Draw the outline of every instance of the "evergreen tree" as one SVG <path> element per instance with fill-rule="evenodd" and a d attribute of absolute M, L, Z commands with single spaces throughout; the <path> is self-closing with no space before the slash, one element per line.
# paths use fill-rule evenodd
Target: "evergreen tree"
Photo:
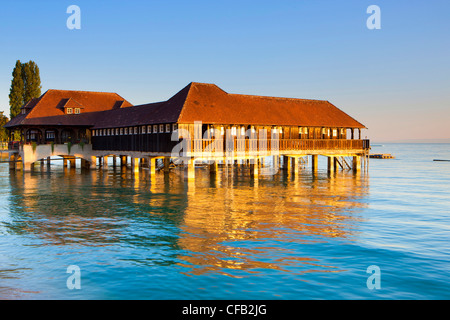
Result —
<path fill-rule="evenodd" d="M 24 84 L 22 74 L 22 65 L 20 61 L 21 60 L 17 60 L 14 68 L 12 74 L 13 78 L 11 82 L 10 95 L 9 93 L 10 115 L 11 119 L 20 113 L 20 109 L 24 103 Z"/>
<path fill-rule="evenodd" d="M 35 62 L 30 60 L 30 61 L 22 65 L 22 76 L 24 87 L 23 100 L 24 104 L 33 98 L 38 98 L 41 94 L 41 85 L 39 68 Z"/>

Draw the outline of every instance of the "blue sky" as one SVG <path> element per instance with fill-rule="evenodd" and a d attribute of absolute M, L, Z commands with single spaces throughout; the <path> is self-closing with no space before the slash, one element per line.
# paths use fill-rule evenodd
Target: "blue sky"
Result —
<path fill-rule="evenodd" d="M 0 110 L 9 113 L 8 98 L 12 69 L 17 59 L 23 61 L 34 60 L 40 68 L 43 91 L 51 88 L 117 92 L 132 103 L 137 104 L 165 100 L 192 81 L 215 83 L 227 92 L 329 100 L 370 128 L 363 134 L 374 140 L 421 138 L 450 138 L 450 1 L 366 1 L 362 0 L 346 1 L 301 0 L 293 1 L 130 1 L 16 1 L 3 2 L 0 14 Z M 81 30 L 70 30 L 66 27 L 67 7 L 74 4 L 81 8 Z M 381 30 L 370 30 L 366 27 L 367 7 L 374 4 L 381 8 Z"/>

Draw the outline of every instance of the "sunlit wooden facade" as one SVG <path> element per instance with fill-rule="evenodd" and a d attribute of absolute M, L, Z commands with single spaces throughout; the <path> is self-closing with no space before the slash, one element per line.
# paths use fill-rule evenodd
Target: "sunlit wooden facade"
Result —
<path fill-rule="evenodd" d="M 176 157 L 181 148 L 183 155 L 198 160 L 249 159 L 256 159 L 271 155 L 293 157 L 313 155 L 361 157 L 367 155 L 370 146 L 368 139 L 362 139 L 361 130 L 366 127 L 327 101 L 230 94 L 213 84 L 191 83 L 166 101 L 134 106 L 117 94 L 79 91 L 50 90 L 38 99 L 34 99 L 24 106 L 21 114 L 4 126 L 12 131 L 19 130 L 22 134 L 22 144 L 36 147 L 42 145 L 57 145 L 64 144 L 88 146 L 89 153 L 84 160 L 92 162 L 93 158 L 111 155 L 143 158 Z M 60 156 L 72 156 L 68 153 Z"/>

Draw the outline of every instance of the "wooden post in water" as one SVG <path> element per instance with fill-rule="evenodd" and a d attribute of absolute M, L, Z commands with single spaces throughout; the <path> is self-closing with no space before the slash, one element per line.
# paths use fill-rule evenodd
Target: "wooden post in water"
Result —
<path fill-rule="evenodd" d="M 102 167 L 103 170 L 107 170 L 108 168 L 108 156 L 103 156 Z"/>
<path fill-rule="evenodd" d="M 327 166 L 328 168 L 328 172 L 331 174 L 335 172 L 335 157 L 333 156 L 328 156 L 328 164 L 327 162 L 328 166 Z"/>
<path fill-rule="evenodd" d="M 194 180 L 195 178 L 195 164 L 194 159 L 192 159 L 188 161 L 187 170 L 187 176 L 188 180 Z"/>
<path fill-rule="evenodd" d="M 359 156 L 353 156 L 353 162 L 352 167 L 353 165 L 353 171 L 356 171 L 354 172 L 360 171 L 361 161 L 361 157 Z"/>
<path fill-rule="evenodd" d="M 125 168 L 127 165 L 127 156 L 121 155 L 120 158 L 120 164 L 122 168 Z"/>
<path fill-rule="evenodd" d="M 70 164 L 70 169 L 74 169 L 76 168 L 75 157 L 71 157 L 69 160 Z"/>
<path fill-rule="evenodd" d="M 313 172 L 317 172 L 318 168 L 318 155 L 312 155 L 311 158 L 311 162 L 312 170 Z"/>
<path fill-rule="evenodd" d="M 138 171 L 139 173 L 139 158 L 137 158 L 131 157 L 131 165 L 133 172 L 137 173 Z"/>
<path fill-rule="evenodd" d="M 292 170 L 295 176 L 299 175 L 298 174 L 298 172 L 299 162 L 297 157 L 291 157 L 292 166 Z"/>
<path fill-rule="evenodd" d="M 259 173 L 259 169 L 257 163 L 258 162 L 257 159 L 254 159 L 254 161 L 250 161 L 250 174 L 255 177 L 258 177 Z"/>
<path fill-rule="evenodd" d="M 170 165 L 170 157 L 164 157 L 164 173 L 169 173 Z"/>
<path fill-rule="evenodd" d="M 151 158 L 148 159 L 150 175 L 155 175 L 156 171 L 156 158 L 149 157 Z"/>
<path fill-rule="evenodd" d="M 209 165 L 209 169 L 211 174 L 216 174 L 218 170 L 218 162 L 214 160 L 215 161 L 212 161 Z"/>

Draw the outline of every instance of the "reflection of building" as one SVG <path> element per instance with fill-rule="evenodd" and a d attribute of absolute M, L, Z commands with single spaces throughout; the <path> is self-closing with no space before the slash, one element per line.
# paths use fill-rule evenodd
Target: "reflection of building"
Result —
<path fill-rule="evenodd" d="M 188 273 L 201 274 L 210 272 L 238 276 L 233 270 L 238 270 L 252 273 L 262 268 L 280 270 L 293 267 L 297 270 L 320 272 L 340 271 L 332 266 L 324 265 L 313 255 L 294 253 L 289 250 L 300 244 L 315 246 L 317 242 L 335 242 L 331 239 L 350 241 L 354 240 L 358 232 L 359 214 L 366 205 L 364 199 L 368 191 L 367 180 L 358 178 L 350 173 L 343 173 L 339 179 L 328 179 L 326 174 L 318 179 L 309 180 L 310 175 L 302 174 L 298 177 L 280 174 L 270 179 L 262 179 L 249 188 L 246 182 L 246 176 L 235 179 L 242 182 L 229 187 L 208 187 L 206 179 L 198 179 L 195 183 L 196 187 L 189 190 L 182 228 L 183 233 L 177 244 L 187 254 L 180 257 L 183 261 L 181 265 L 189 270 Z"/>
<path fill-rule="evenodd" d="M 124 248 L 128 259 L 141 263 L 167 265 L 176 263 L 182 266 L 181 271 L 193 274 L 218 273 L 236 276 L 235 270 L 246 272 L 256 272 L 261 268 L 277 270 L 287 269 L 294 266 L 296 271 L 315 270 L 313 272 L 340 271 L 332 266 L 326 265 L 316 256 L 293 249 L 302 244 L 320 247 L 320 243 L 344 240 L 349 243 L 357 237 L 361 212 L 366 205 L 368 190 L 367 180 L 345 172 L 338 178 L 328 179 L 326 174 L 321 173 L 317 176 L 302 173 L 296 176 L 281 173 L 270 178 L 254 181 L 247 172 L 235 173 L 233 179 L 222 179 L 226 172 L 219 171 L 215 180 L 210 179 L 207 170 L 199 170 L 196 181 L 187 182 L 175 174 L 151 176 L 141 175 L 138 182 L 123 176 L 131 173 L 94 171 L 86 175 L 77 175 L 71 170 L 66 174 L 11 174 L 10 216 L 6 226 L 15 232 L 31 234 L 43 240 L 46 245 L 91 246 L 95 247 L 108 246 Z"/>
<path fill-rule="evenodd" d="M 138 160 L 132 162 L 137 166 L 140 159 L 144 159 L 154 168 L 155 158 L 165 158 L 166 169 L 174 155 L 173 150 L 180 146 L 179 139 L 183 139 L 183 155 L 190 159 L 188 168 L 193 169 L 195 160 L 210 160 L 215 162 L 227 160 L 252 160 L 252 165 L 260 158 L 267 155 L 282 156 L 295 167 L 298 167 L 298 157 L 312 155 L 312 166 L 317 168 L 317 155 L 326 155 L 329 159 L 329 169 L 335 168 L 338 162 L 344 166 L 344 158 L 339 162 L 341 156 L 352 156 L 355 163 L 352 168 L 358 168 L 360 157 L 366 155 L 369 148 L 368 140 L 361 139 L 363 125 L 327 101 L 229 94 L 213 84 L 191 83 L 166 101 L 134 106 L 115 93 L 50 90 L 37 99 L 32 99 L 22 109 L 22 113 L 8 123 L 5 127 L 11 130 L 19 130 L 23 133 L 25 146 L 19 152 L 25 166 L 37 160 L 52 156 L 55 146 L 63 143 L 82 144 L 82 148 L 67 149 L 57 147 L 56 155 L 80 157 L 93 166 L 97 157 L 113 156 L 130 157 Z"/>

